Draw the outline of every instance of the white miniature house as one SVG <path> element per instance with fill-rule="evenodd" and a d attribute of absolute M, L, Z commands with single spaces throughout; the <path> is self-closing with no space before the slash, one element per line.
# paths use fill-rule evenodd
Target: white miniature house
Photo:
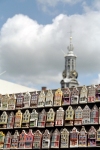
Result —
<path fill-rule="evenodd" d="M 24 96 L 23 105 L 24 108 L 29 108 L 30 106 L 30 104 L 31 96 L 29 92 L 26 92 Z"/>
<path fill-rule="evenodd" d="M 30 114 L 29 110 L 27 110 L 23 113 L 22 118 L 22 127 L 27 127 L 28 129 L 29 125 L 30 118 Z"/>
<path fill-rule="evenodd" d="M 45 107 L 52 106 L 53 106 L 53 95 L 52 90 L 48 90 L 47 94 L 46 94 Z"/>
<path fill-rule="evenodd" d="M 84 85 L 81 90 L 80 93 L 80 97 L 79 101 L 80 105 L 82 103 L 87 103 L 87 97 L 88 99 L 87 95 L 88 91 L 86 86 Z"/>
<path fill-rule="evenodd" d="M 38 119 L 38 114 L 35 109 L 33 109 L 31 114 L 30 115 L 30 127 L 37 127 Z"/>
<path fill-rule="evenodd" d="M 60 148 L 68 148 L 69 146 L 69 131 L 65 128 L 61 131 L 60 135 L 61 134 L 60 144 Z"/>
<path fill-rule="evenodd" d="M 54 126 L 55 114 L 54 110 L 53 110 L 51 107 L 47 113 L 46 126 L 47 127 L 53 127 Z"/>
<path fill-rule="evenodd" d="M 43 90 L 40 92 L 40 94 L 38 100 L 38 107 L 44 107 L 45 105 L 45 94 Z"/>
<path fill-rule="evenodd" d="M 79 90 L 75 87 L 74 87 L 71 93 L 71 104 L 78 104 L 79 98 Z"/>

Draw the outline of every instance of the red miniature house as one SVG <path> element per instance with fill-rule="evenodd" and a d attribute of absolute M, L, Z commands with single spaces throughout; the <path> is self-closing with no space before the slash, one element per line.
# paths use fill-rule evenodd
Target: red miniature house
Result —
<path fill-rule="evenodd" d="M 33 140 L 34 136 L 32 130 L 30 129 L 26 136 L 25 144 L 25 148 L 28 149 L 32 149 L 33 145 Z"/>
<path fill-rule="evenodd" d="M 54 129 L 56 130 L 52 133 L 51 144 L 51 148 L 59 148 L 60 137 L 60 133 L 58 129 Z"/>

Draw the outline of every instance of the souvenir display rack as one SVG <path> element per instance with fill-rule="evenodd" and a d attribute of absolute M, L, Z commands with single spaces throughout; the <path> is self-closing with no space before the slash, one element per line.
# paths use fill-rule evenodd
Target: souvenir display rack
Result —
<path fill-rule="evenodd" d="M 89 148 L 100 148 L 100 127 L 99 129 L 100 121 L 100 85 L 94 86 L 92 85 L 88 87 L 85 86 L 76 88 L 71 88 L 51 90 L 44 90 L 28 93 L 30 92 L 8 95 L 0 95 L 0 149 L 56 149 L 75 148 L 73 149 L 82 148 L 86 149 Z"/>

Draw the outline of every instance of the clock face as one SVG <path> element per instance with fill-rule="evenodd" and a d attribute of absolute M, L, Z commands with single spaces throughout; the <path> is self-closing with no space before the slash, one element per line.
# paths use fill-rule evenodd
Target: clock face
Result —
<path fill-rule="evenodd" d="M 66 78 L 66 74 L 65 69 L 62 74 L 63 78 Z"/>
<path fill-rule="evenodd" d="M 78 77 L 78 73 L 75 71 L 71 71 L 69 75 L 69 78 L 77 78 Z"/>

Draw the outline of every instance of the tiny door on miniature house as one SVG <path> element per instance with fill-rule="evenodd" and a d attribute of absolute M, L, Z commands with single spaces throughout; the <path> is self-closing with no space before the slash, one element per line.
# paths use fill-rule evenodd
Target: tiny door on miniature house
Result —
<path fill-rule="evenodd" d="M 100 84 L 99 84 L 96 89 L 96 99 L 95 100 L 96 102 L 100 102 Z"/>
<path fill-rule="evenodd" d="M 8 104 L 9 98 L 10 98 L 8 94 L 7 94 L 4 96 L 3 97 L 1 104 L 2 102 L 2 108 L 0 109 L 4 110 L 7 110 L 8 108 Z"/>
<path fill-rule="evenodd" d="M 0 93 L 0 111 L 2 108 L 2 101 L 3 97 Z"/>
<path fill-rule="evenodd" d="M 42 90 L 39 95 L 38 102 L 37 108 L 38 107 L 44 107 L 45 105 L 45 94 L 43 90 Z"/>
<path fill-rule="evenodd" d="M 21 128 L 22 118 L 22 113 L 19 109 L 17 113 L 16 111 L 15 118 L 14 128 Z"/>
<path fill-rule="evenodd" d="M 41 149 L 41 144 L 42 138 L 42 134 L 38 129 L 34 134 L 33 147 L 33 149 Z"/>
<path fill-rule="evenodd" d="M 25 111 L 22 116 L 22 129 L 24 127 L 28 128 L 29 126 L 30 117 L 30 113 L 29 110 L 25 110 Z"/>
<path fill-rule="evenodd" d="M 29 129 L 29 131 L 26 136 L 25 144 L 25 148 L 28 149 L 32 149 L 33 145 L 33 136 L 34 138 L 33 134 L 32 129 Z"/>
<path fill-rule="evenodd" d="M 56 130 L 52 133 L 51 144 L 51 148 L 59 148 L 60 138 L 60 133 L 58 129 L 54 129 Z"/>
<path fill-rule="evenodd" d="M 11 146 L 11 133 L 8 131 L 4 139 L 4 149 L 9 149 Z"/>
<path fill-rule="evenodd" d="M 80 93 L 79 103 L 87 103 L 87 93 L 88 91 L 86 86 L 84 85 L 81 90 Z"/>
<path fill-rule="evenodd" d="M 8 102 L 8 110 L 14 110 L 15 109 L 16 101 L 16 96 L 13 94 L 12 94 L 9 99 Z"/>
<path fill-rule="evenodd" d="M 38 118 L 38 114 L 35 109 L 33 109 L 31 114 L 30 115 L 30 127 L 37 127 Z"/>
<path fill-rule="evenodd" d="M 62 102 L 62 93 L 61 89 L 59 89 L 55 91 L 54 100 L 54 106 L 61 106 Z"/>
<path fill-rule="evenodd" d="M 45 127 L 46 119 L 46 112 L 44 108 L 39 114 L 38 125 L 38 127 L 43 127 L 44 128 Z"/>
<path fill-rule="evenodd" d="M 99 122 L 99 111 L 97 106 L 95 104 L 91 110 L 90 115 L 90 123 L 93 124 L 98 124 Z"/>
<path fill-rule="evenodd" d="M 78 104 L 79 98 L 79 90 L 75 87 L 74 87 L 71 94 L 71 104 Z"/>
<path fill-rule="evenodd" d="M 46 129 L 44 132 L 43 136 L 42 137 L 42 149 L 49 149 L 50 145 L 50 134 L 49 130 Z"/>
<path fill-rule="evenodd" d="M 93 85 L 91 85 L 88 89 L 88 103 L 95 102 L 96 96 L 96 87 Z"/>
<path fill-rule="evenodd" d="M 53 95 L 52 90 L 48 90 L 47 94 L 46 94 L 45 107 L 52 106 L 53 106 Z"/>
<path fill-rule="evenodd" d="M 84 126 L 82 126 L 81 131 L 79 133 L 78 146 L 81 147 L 87 147 L 87 133 Z"/>
<path fill-rule="evenodd" d="M 74 118 L 74 111 L 72 107 L 73 106 L 68 106 L 67 110 L 65 112 L 65 126 L 73 126 Z"/>
<path fill-rule="evenodd" d="M 70 105 L 71 92 L 69 89 L 70 88 L 67 88 L 61 91 L 63 92 L 62 99 L 62 105 Z"/>
<path fill-rule="evenodd" d="M 21 109 L 23 107 L 23 103 L 24 97 L 23 93 L 19 93 L 16 97 L 16 109 Z"/>
<path fill-rule="evenodd" d="M 30 107 L 35 108 L 37 107 L 38 101 L 38 97 L 39 95 L 36 91 L 31 94 Z"/>
<path fill-rule="evenodd" d="M 7 126 L 7 122 L 8 116 L 5 110 L 4 113 L 3 111 L 0 117 L 0 128 L 6 128 Z"/>
<path fill-rule="evenodd" d="M 1 131 L 0 132 L 0 149 L 3 149 L 4 143 L 5 134 Z"/>
<path fill-rule="evenodd" d="M 96 130 L 92 125 L 88 133 L 88 147 L 93 147 L 94 146 L 95 148 L 96 144 Z"/>
<path fill-rule="evenodd" d="M 26 92 L 24 96 L 23 105 L 24 108 L 29 108 L 30 106 L 30 104 L 31 96 L 29 92 Z"/>
<path fill-rule="evenodd" d="M 69 133 L 67 129 L 65 127 L 61 132 L 61 137 L 60 144 L 60 148 L 68 148 L 69 146 Z"/>
<path fill-rule="evenodd" d="M 8 117 L 7 126 L 8 130 L 9 129 L 13 128 L 14 124 L 14 112 L 11 112 Z"/>
<path fill-rule="evenodd" d="M 12 150 L 13 148 L 16 149 L 18 148 L 19 140 L 19 135 L 18 130 L 15 130 L 15 132 L 12 136 L 11 145 Z"/>
<path fill-rule="evenodd" d="M 82 117 L 82 124 L 86 125 L 84 124 L 90 124 L 90 115 L 91 111 L 88 105 L 87 105 L 83 108 Z"/>
<path fill-rule="evenodd" d="M 82 114 L 83 110 L 82 109 L 79 105 L 76 110 L 75 108 L 75 114 L 74 125 L 81 125 L 82 123 Z"/>
<path fill-rule="evenodd" d="M 74 127 L 70 133 L 70 147 L 78 147 L 78 132 L 76 128 Z"/>
<path fill-rule="evenodd" d="M 25 143 L 27 134 L 26 134 L 25 130 L 22 130 L 22 132 L 19 136 L 19 150 L 20 148 L 23 149 L 21 148 L 25 149 Z"/>
<path fill-rule="evenodd" d="M 56 112 L 55 125 L 56 126 L 63 126 L 64 120 L 64 109 L 61 107 L 59 107 L 59 108 Z"/>
<path fill-rule="evenodd" d="M 51 107 L 47 113 L 46 126 L 47 127 L 53 127 L 54 125 L 55 113 L 53 109 Z"/>
<path fill-rule="evenodd" d="M 97 131 L 96 144 L 97 148 L 99 146 L 100 148 L 100 126 L 99 129 Z"/>

